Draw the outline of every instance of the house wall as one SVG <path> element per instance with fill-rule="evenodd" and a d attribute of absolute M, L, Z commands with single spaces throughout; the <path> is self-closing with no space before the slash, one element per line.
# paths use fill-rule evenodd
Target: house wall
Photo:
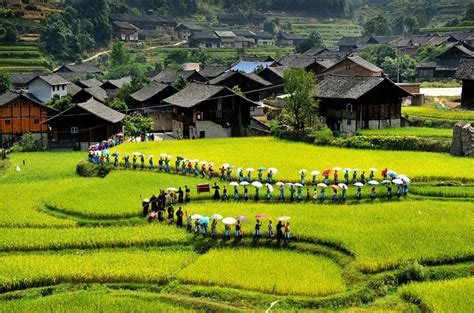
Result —
<path fill-rule="evenodd" d="M 367 76 L 378 77 L 382 76 L 382 72 L 374 72 L 367 69 L 347 59 L 342 62 L 329 69 L 324 72 L 324 76 L 325 76 L 333 74 L 339 75 L 358 76 Z"/>
<path fill-rule="evenodd" d="M 258 39 L 257 42 L 258 45 L 268 45 L 273 46 L 275 45 L 275 41 L 272 39 Z"/>
<path fill-rule="evenodd" d="M 224 138 L 231 137 L 231 129 L 230 127 L 226 128 L 218 124 L 211 121 L 207 121 L 205 120 L 203 121 L 196 121 L 195 127 L 198 134 L 200 138 Z M 204 137 L 202 137 L 202 132 L 204 132 Z"/>
<path fill-rule="evenodd" d="M 53 96 L 53 94 L 52 87 L 45 82 L 41 79 L 36 79 L 34 80 L 28 84 L 28 92 L 32 94 L 44 103 L 48 102 Z"/>
<path fill-rule="evenodd" d="M 153 120 L 153 131 L 156 132 L 160 132 L 164 130 L 166 131 L 170 131 L 173 129 L 172 120 L 172 112 L 170 111 L 168 112 L 151 112 L 146 115 Z"/>
<path fill-rule="evenodd" d="M 461 107 L 466 109 L 473 110 L 474 110 L 474 80 L 463 80 L 462 94 L 461 103 Z"/>

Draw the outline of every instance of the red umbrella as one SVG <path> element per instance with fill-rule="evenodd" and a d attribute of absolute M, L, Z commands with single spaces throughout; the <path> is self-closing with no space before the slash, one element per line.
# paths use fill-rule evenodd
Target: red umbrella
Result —
<path fill-rule="evenodd" d="M 341 189 L 339 186 L 335 185 L 330 185 L 330 188 L 337 190 Z"/>
<path fill-rule="evenodd" d="M 256 218 L 261 219 L 265 218 L 268 216 L 265 214 L 258 214 L 257 213 Z"/>
<path fill-rule="evenodd" d="M 331 170 L 329 169 L 327 170 L 326 170 L 321 174 L 326 175 L 330 175 L 331 174 Z"/>
<path fill-rule="evenodd" d="M 384 177 L 387 172 L 389 170 L 386 168 L 384 168 L 381 173 Z"/>

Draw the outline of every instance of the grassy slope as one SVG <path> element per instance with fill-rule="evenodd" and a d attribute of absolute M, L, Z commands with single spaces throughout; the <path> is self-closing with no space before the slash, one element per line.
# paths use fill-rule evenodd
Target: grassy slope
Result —
<path fill-rule="evenodd" d="M 373 135 L 383 135 L 390 136 L 394 135 L 405 136 L 412 136 L 434 138 L 442 138 L 451 139 L 453 131 L 450 129 L 428 128 L 420 127 L 406 127 L 402 128 L 391 128 L 376 130 L 364 130 L 358 131 L 359 134 L 368 136 Z"/>

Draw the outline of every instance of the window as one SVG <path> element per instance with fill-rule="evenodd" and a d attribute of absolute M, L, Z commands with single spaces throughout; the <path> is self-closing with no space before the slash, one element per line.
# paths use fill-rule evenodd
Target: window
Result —
<path fill-rule="evenodd" d="M 62 88 L 62 90 L 65 90 L 65 85 L 63 85 Z"/>
<path fill-rule="evenodd" d="M 11 120 L 5 120 L 5 125 L 11 125 Z"/>
<path fill-rule="evenodd" d="M 205 138 L 205 131 L 200 131 L 199 136 L 199 138 Z"/>
<path fill-rule="evenodd" d="M 78 134 L 78 127 L 71 127 L 71 134 Z"/>
<path fill-rule="evenodd" d="M 350 126 L 352 125 L 352 120 L 351 119 L 347 119 L 347 125 Z"/>
<path fill-rule="evenodd" d="M 222 118 L 222 111 L 217 111 L 216 114 L 216 118 Z"/>
<path fill-rule="evenodd" d="M 34 124 L 36 124 L 36 125 L 40 123 L 40 120 L 36 118 L 34 120 Z"/>
<path fill-rule="evenodd" d="M 350 64 L 346 64 L 345 67 L 346 71 L 347 70 L 351 68 L 351 65 Z"/>

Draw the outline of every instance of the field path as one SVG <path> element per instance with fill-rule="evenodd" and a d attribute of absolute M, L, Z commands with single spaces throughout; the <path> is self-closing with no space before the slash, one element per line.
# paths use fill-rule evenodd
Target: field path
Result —
<path fill-rule="evenodd" d="M 183 44 L 187 42 L 185 41 L 181 41 L 170 45 L 166 45 L 149 47 L 145 49 L 141 50 L 143 51 L 147 51 L 152 50 L 158 48 L 160 48 L 175 47 Z M 111 50 L 107 50 L 105 51 L 99 52 L 88 58 L 82 61 L 83 62 L 88 62 L 93 60 L 97 58 L 102 55 L 107 54 L 111 52 Z"/>

